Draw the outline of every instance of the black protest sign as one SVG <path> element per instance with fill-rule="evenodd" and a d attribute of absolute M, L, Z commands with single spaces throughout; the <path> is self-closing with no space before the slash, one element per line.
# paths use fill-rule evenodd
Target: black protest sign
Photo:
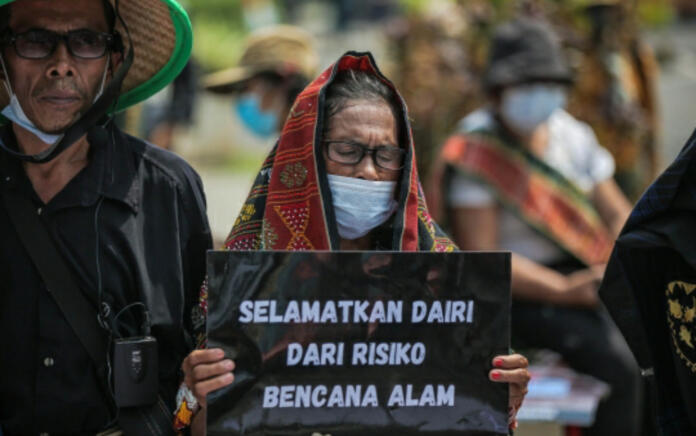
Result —
<path fill-rule="evenodd" d="M 509 352 L 510 256 L 505 253 L 292 252 L 225 252 L 209 252 L 208 348 L 224 348 L 226 355 L 236 361 L 235 383 L 208 396 L 208 435 L 308 435 L 316 431 L 337 435 L 431 434 L 484 435 L 507 434 L 507 385 L 488 381 L 492 357 Z"/>

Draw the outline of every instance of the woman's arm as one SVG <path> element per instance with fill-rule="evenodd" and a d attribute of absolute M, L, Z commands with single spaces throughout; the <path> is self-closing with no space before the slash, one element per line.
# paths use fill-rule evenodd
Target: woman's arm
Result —
<path fill-rule="evenodd" d="M 545 302 L 553 304 L 584 307 L 594 307 L 600 302 L 597 293 L 598 287 L 604 272 L 604 265 L 580 270 L 570 274 L 564 275 L 520 255 L 513 254 L 511 271 L 512 281 L 511 286 L 513 295 L 518 298 Z"/>
<path fill-rule="evenodd" d="M 600 216 L 609 230 L 612 237 L 617 238 L 631 211 L 631 205 L 614 180 L 610 178 L 596 185 L 591 194 L 591 199 Z"/>
<path fill-rule="evenodd" d="M 489 206 L 473 207 L 461 207 L 453 208 L 451 212 L 451 219 L 454 239 L 458 246 L 463 250 L 477 251 L 484 250 L 494 250 L 498 248 L 498 207 L 494 204 Z"/>
<path fill-rule="evenodd" d="M 518 298 L 565 305 L 592 307 L 598 304 L 597 289 L 604 268 L 592 268 L 578 271 L 568 275 L 564 275 L 531 260 L 521 255 L 513 253 L 511 270 L 512 282 L 512 295 Z M 456 208 L 452 210 L 453 227 L 455 241 L 462 250 L 493 250 L 498 249 L 498 207 L 494 206 Z"/>

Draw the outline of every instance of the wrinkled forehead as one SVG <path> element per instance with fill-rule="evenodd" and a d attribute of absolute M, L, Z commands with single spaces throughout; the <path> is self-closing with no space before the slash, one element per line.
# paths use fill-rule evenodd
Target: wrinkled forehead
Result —
<path fill-rule="evenodd" d="M 9 25 L 14 32 L 20 32 L 34 28 L 43 28 L 56 31 L 65 31 L 77 29 L 88 29 L 105 32 L 109 30 L 104 2 L 100 0 L 17 0 L 9 5 Z"/>
<path fill-rule="evenodd" d="M 384 144 L 398 145 L 398 125 L 395 114 L 389 104 L 382 100 L 347 100 L 339 110 L 327 119 L 329 132 L 346 137 L 340 139 L 353 139 L 359 142 L 364 142 L 369 139 Z"/>

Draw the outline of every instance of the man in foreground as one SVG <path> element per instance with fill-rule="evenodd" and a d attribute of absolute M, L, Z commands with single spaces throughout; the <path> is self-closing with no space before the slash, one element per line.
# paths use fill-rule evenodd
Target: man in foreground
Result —
<path fill-rule="evenodd" d="M 7 94 L 0 96 L 1 113 L 11 122 L 0 128 L 0 326 L 4 333 L 0 341 L 0 426 L 5 435 L 49 433 L 90 434 L 107 431 L 143 434 L 159 425 L 161 434 L 171 433 L 171 419 L 181 360 L 191 350 L 191 313 L 204 272 L 204 252 L 211 244 L 201 183 L 196 173 L 183 160 L 120 132 L 105 114 L 125 108 L 153 94 L 179 73 L 190 53 L 191 29 L 185 13 L 174 0 L 120 1 L 115 9 L 108 0 L 16 0 L 0 8 L 1 53 L 3 80 Z M 137 378 L 154 372 L 153 399 L 123 400 L 119 366 L 134 371 Z M 145 336 L 154 336 L 153 348 L 129 349 L 125 366 L 112 358 L 112 342 Z M 46 249 L 57 253 L 46 262 L 41 261 Z M 58 270 L 65 280 L 52 280 Z"/>

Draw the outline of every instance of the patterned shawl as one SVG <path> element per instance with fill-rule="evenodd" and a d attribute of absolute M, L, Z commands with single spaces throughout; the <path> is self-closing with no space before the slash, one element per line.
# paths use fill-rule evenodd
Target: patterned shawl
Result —
<path fill-rule="evenodd" d="M 453 173 L 457 172 L 482 183 L 492 189 L 499 203 L 541 235 L 583 264 L 590 265 L 605 263 L 611 251 L 613 240 L 593 205 L 585 194 L 559 172 L 518 145 L 497 126 L 452 135 L 442 148 L 433 168 L 428 186 L 428 199 L 438 220 L 445 216 L 448 185 Z"/>
<path fill-rule="evenodd" d="M 338 250 L 339 239 L 321 146 L 321 136 L 325 122 L 324 105 L 326 90 L 338 72 L 349 70 L 363 71 L 375 76 L 396 92 L 394 85 L 382 75 L 370 53 L 348 52 L 310 84 L 297 98 L 289 114 L 277 143 L 264 162 L 245 203 L 225 243 L 225 248 L 232 250 Z M 413 141 L 405 103 L 399 94 L 402 110 L 403 122 L 408 130 L 408 139 L 406 165 L 399 182 L 399 207 L 391 219 L 392 238 L 389 249 L 397 251 L 453 251 L 456 247 L 431 218 L 426 206 L 417 171 Z"/>

